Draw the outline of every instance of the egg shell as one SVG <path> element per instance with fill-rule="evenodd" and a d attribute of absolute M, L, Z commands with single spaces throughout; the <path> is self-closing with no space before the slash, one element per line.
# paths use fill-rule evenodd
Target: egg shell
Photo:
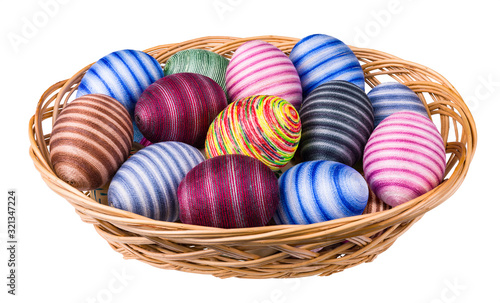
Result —
<path fill-rule="evenodd" d="M 213 120 L 227 105 L 225 94 L 221 87 L 211 79 L 203 75 L 192 73 L 178 73 L 161 78 L 145 90 L 136 105 L 135 114 L 135 120 L 140 130 L 147 140 L 152 142 L 173 141 L 183 142 L 198 147 L 203 146 L 208 128 Z"/>
<path fill-rule="evenodd" d="M 285 166 L 293 157 L 300 140 L 301 126 L 299 116 L 295 108 L 288 102 L 281 98 L 274 96 L 264 96 L 258 95 L 236 100 L 217 116 L 210 126 L 207 135 L 205 146 L 207 158 L 228 154 L 241 154 L 254 157 L 276 171 Z"/>
<path fill-rule="evenodd" d="M 381 200 L 394 207 L 411 200 L 423 194 L 436 187 L 443 180 L 446 163 L 445 149 L 442 137 L 436 127 L 428 117 L 412 112 L 403 111 L 391 115 L 382 121 L 372 134 L 365 148 L 363 162 L 363 167 L 365 175 L 370 187 Z"/>
<path fill-rule="evenodd" d="M 188 173 L 178 188 L 178 192 L 180 211 L 180 218 L 183 223 L 224 228 L 236 228 L 262 226 L 267 224 L 274 214 L 279 201 L 278 180 L 272 171 L 265 165 L 254 158 L 241 155 L 225 155 L 210 159 L 200 164 Z"/>
<path fill-rule="evenodd" d="M 362 214 L 366 206 L 369 194 L 367 183 L 361 175 L 354 169 L 344 164 L 332 161 L 317 160 L 301 163 L 289 169 L 279 178 L 280 202 L 274 218 L 277 224 L 309 224 Z"/>
<path fill-rule="evenodd" d="M 364 91 L 364 74 L 360 64 L 356 56 L 348 46 L 338 39 L 324 34 L 315 34 L 306 37 L 297 42 L 290 53 L 289 57 L 293 63 L 301 80 L 303 93 L 304 98 L 317 87 L 326 82 L 333 80 L 343 80 L 351 82 L 357 85 Z"/>
<path fill-rule="evenodd" d="M 373 110 L 367 95 L 356 85 L 347 81 L 333 80 L 318 86 L 304 101 L 299 113 L 301 118 L 302 126 L 302 137 L 299 148 L 300 154 L 304 161 L 321 160 L 327 160 L 339 162 L 352 166 L 361 158 L 364 147 L 373 129 Z"/>
<path fill-rule="evenodd" d="M 133 120 L 135 105 L 142 93 L 146 88 L 157 80 L 164 76 L 162 68 L 158 61 L 148 54 L 141 51 L 127 49 L 110 53 L 103 57 L 93 64 L 83 77 L 79 85 L 76 97 L 80 97 L 89 94 L 102 94 L 110 96 L 114 98 L 124 105 Z M 140 142 L 143 136 L 134 124 L 134 142 Z"/>
<path fill-rule="evenodd" d="M 110 181 L 103 186 L 89 191 L 89 194 L 90 198 L 99 203 L 99 204 L 108 205 L 108 191 L 110 183 Z M 129 158 L 134 154 L 136 153 L 141 149 L 145 147 L 136 142 L 133 142 L 132 145 L 128 158 Z"/>
<path fill-rule="evenodd" d="M 193 147 L 184 143 L 171 141 L 156 143 L 142 149 L 125 162 L 116 173 L 111 182 L 108 193 L 108 199 L 111 205 L 117 208 L 128 211 L 157 220 L 173 222 L 177 220 L 179 213 L 177 195 L 177 189 L 182 180 L 190 170 L 205 159 L 200 151 Z"/>
<path fill-rule="evenodd" d="M 426 108 L 423 103 L 417 95 L 417 94 L 405 85 L 397 82 L 385 82 L 387 83 L 382 83 L 374 87 L 368 94 L 370 100 L 374 111 L 374 116 L 375 128 L 384 119 L 394 113 L 401 111 L 410 111 L 418 113 L 428 117 L 428 114 Z"/>
<path fill-rule="evenodd" d="M 229 63 L 229 59 L 208 50 L 200 49 L 186 49 L 178 52 L 168 59 L 165 65 L 164 72 L 165 75 L 169 75 L 179 73 L 184 73 L 184 72 L 201 74 L 210 78 L 220 85 L 224 92 L 226 92 L 226 71 Z"/>
<path fill-rule="evenodd" d="M 269 43 L 259 40 L 254 40 L 243 43 L 234 53 L 227 69 L 226 78 L 226 84 L 229 97 L 232 101 L 253 95 L 271 95 L 281 97 L 290 103 L 298 110 L 302 101 L 302 91 L 300 79 L 294 66 L 290 60 L 280 49 Z"/>
<path fill-rule="evenodd" d="M 116 100 L 106 95 L 90 94 L 76 99 L 69 103 L 61 112 L 54 124 L 50 140 L 50 159 L 57 176 L 79 190 L 89 190 L 101 187 L 107 183 L 120 166 L 126 159 L 132 144 L 133 133 L 132 122 L 125 108 Z"/>

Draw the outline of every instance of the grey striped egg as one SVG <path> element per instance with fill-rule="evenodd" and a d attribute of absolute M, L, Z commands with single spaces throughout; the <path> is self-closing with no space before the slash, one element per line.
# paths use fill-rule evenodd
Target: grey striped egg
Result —
<path fill-rule="evenodd" d="M 325 160 L 340 162 L 352 166 L 361 158 L 364 147 L 374 127 L 374 115 L 372 106 L 366 94 L 355 84 L 341 80 L 332 80 L 319 86 L 310 93 L 304 101 L 299 112 L 302 124 L 302 136 L 299 148 L 300 154 L 304 161 Z"/>
<path fill-rule="evenodd" d="M 172 141 L 166 141 L 153 144 L 141 150 L 127 160 L 120 168 L 112 179 L 108 192 L 108 200 L 111 206 L 157 220 L 173 222 L 179 218 L 179 209 L 177 195 L 177 188 L 188 172 L 197 165 L 205 160 L 202 153 L 197 149 L 185 143 Z"/>
<path fill-rule="evenodd" d="M 124 106 L 110 96 L 96 94 L 89 94 L 74 100 L 63 109 L 54 124 L 50 140 L 50 159 L 57 176 L 79 190 L 92 190 L 103 186 L 109 182 L 122 163 L 126 160 L 132 145 L 133 131 L 131 118 Z"/>

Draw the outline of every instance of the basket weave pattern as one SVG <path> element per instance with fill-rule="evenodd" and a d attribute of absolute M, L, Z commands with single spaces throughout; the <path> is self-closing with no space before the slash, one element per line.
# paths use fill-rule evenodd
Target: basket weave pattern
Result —
<path fill-rule="evenodd" d="M 455 88 L 443 77 L 427 67 L 375 50 L 350 47 L 361 62 L 367 83 L 371 88 L 385 80 L 380 79 L 389 76 L 411 88 L 426 105 L 429 114 L 437 124 L 446 146 L 447 157 L 446 178 L 437 188 L 417 198 L 392 209 L 380 212 L 308 225 L 275 225 L 255 228 L 223 229 L 157 221 L 101 204 L 89 198 L 88 193 L 78 191 L 57 177 L 49 160 L 49 149 L 50 133 L 43 130 L 42 121 L 52 118 L 52 124 L 73 93 L 77 90 L 79 82 L 91 64 L 81 70 L 69 79 L 54 84 L 43 94 L 29 123 L 30 155 L 37 169 L 48 186 L 72 205 L 83 221 L 94 225 L 95 229 L 113 248 L 127 259 L 136 259 L 159 268 L 214 275 L 221 278 L 235 277 L 246 278 L 285 278 L 332 274 L 365 262 L 369 262 L 392 245 L 394 241 L 426 213 L 443 202 L 455 192 L 464 180 L 475 151 L 477 140 L 476 128 L 471 113 Z M 210 50 L 229 58 L 240 45 L 249 40 L 260 39 L 273 44 L 288 54 L 299 39 L 274 36 L 262 36 L 241 39 L 232 37 L 206 37 L 173 44 L 162 45 L 145 50 L 163 64 L 173 54 L 181 50 L 194 48 Z"/>

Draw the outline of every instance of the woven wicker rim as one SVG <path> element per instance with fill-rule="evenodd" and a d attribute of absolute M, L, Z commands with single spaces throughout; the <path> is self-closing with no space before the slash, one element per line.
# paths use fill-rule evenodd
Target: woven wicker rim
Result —
<path fill-rule="evenodd" d="M 376 256 L 390 247 L 395 240 L 426 213 L 446 200 L 460 187 L 467 173 L 477 145 L 477 133 L 472 115 L 459 93 L 445 78 L 433 70 L 419 64 L 404 60 L 384 52 L 350 46 L 362 64 L 367 85 L 373 87 L 381 82 L 378 78 L 388 76 L 412 88 L 426 105 L 429 115 L 438 118 L 441 135 L 446 145 L 447 156 L 446 179 L 435 189 L 415 199 L 386 211 L 307 225 L 277 225 L 251 228 L 223 229 L 158 221 L 97 203 L 88 197 L 88 193 L 78 191 L 56 176 L 49 159 L 49 147 L 50 133 L 45 133 L 41 122 L 51 118 L 53 124 L 58 114 L 78 87 L 80 80 L 92 64 L 86 66 L 69 79 L 58 82 L 45 91 L 38 102 L 34 116 L 29 121 L 30 154 L 35 166 L 48 186 L 71 203 L 84 222 L 93 224 L 100 235 L 107 240 L 111 247 L 128 259 L 137 259 L 156 267 L 208 274 L 223 278 L 230 277 L 254 278 L 299 277 L 314 275 L 328 275 L 362 263 L 372 261 Z M 181 50 L 194 48 L 210 50 L 229 58 L 236 49 L 246 41 L 260 39 L 273 44 L 288 54 L 299 39 L 279 36 L 260 36 L 247 38 L 223 37 L 205 37 L 178 43 L 161 45 L 145 50 L 163 64 L 171 55 Z"/>

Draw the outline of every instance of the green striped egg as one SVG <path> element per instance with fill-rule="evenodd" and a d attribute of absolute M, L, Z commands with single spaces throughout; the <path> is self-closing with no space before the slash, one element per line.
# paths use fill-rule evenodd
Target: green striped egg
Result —
<path fill-rule="evenodd" d="M 200 74 L 210 78 L 220 85 L 226 94 L 227 96 L 226 85 L 226 70 L 229 63 L 228 59 L 220 55 L 210 51 L 202 49 L 187 49 L 176 53 L 167 61 L 164 70 L 164 74 L 168 75 L 187 72 Z"/>

